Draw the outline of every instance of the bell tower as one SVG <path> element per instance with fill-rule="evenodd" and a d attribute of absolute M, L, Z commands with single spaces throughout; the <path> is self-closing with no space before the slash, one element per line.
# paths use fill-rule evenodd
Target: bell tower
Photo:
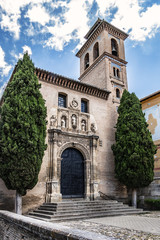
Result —
<path fill-rule="evenodd" d="M 115 27 L 104 20 L 98 19 L 92 27 L 85 36 L 86 41 L 76 55 L 76 56 L 80 58 L 80 75 L 79 79 L 80 81 L 97 87 L 103 89 L 110 91 L 112 94 L 112 100 L 114 101 L 120 98 L 124 88 L 128 89 L 127 88 L 127 83 L 126 66 L 127 62 L 125 60 L 124 40 L 129 36 L 126 33 Z"/>

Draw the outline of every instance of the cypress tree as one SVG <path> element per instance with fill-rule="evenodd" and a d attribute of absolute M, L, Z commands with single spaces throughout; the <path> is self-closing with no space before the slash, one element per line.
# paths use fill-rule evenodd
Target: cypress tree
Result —
<path fill-rule="evenodd" d="M 156 147 L 153 142 L 151 134 L 148 129 L 148 125 L 146 122 L 139 100 L 134 93 L 130 93 L 126 90 L 124 90 L 120 103 L 118 110 L 118 114 L 119 114 L 117 123 L 116 128 L 115 138 L 116 142 L 112 147 L 113 152 L 115 157 L 115 173 L 118 180 L 129 188 L 135 191 L 135 189 L 147 186 L 153 181 L 154 173 L 153 171 L 154 167 L 154 155 L 156 152 Z"/>
<path fill-rule="evenodd" d="M 22 195 L 22 196 L 26 194 L 27 189 L 32 189 L 36 184 L 38 180 L 38 176 L 41 166 L 42 160 L 46 146 L 45 142 L 46 132 L 46 111 L 45 102 L 40 92 L 40 85 L 37 77 L 34 73 L 34 65 L 27 53 L 23 55 L 23 59 L 18 61 L 15 72 L 5 91 L 3 98 L 4 103 L 1 108 L 0 131 L 0 151 L 1 155 L 0 162 L 0 176 L 4 181 L 8 189 L 16 190 L 18 194 Z"/>

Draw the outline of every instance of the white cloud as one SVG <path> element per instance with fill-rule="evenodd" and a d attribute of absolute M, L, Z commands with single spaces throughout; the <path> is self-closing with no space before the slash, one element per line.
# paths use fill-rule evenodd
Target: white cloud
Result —
<path fill-rule="evenodd" d="M 25 45 L 21 48 L 23 49 L 23 53 L 20 53 L 19 56 L 15 56 L 17 59 L 22 58 L 23 58 L 24 53 L 26 53 L 27 51 L 28 55 L 32 55 L 32 51 L 30 47 L 26 45 Z"/>
<path fill-rule="evenodd" d="M 3 76 L 7 76 L 9 73 L 12 67 L 12 66 L 8 64 L 5 60 L 5 54 L 1 46 L 0 47 L 0 74 Z"/>
<path fill-rule="evenodd" d="M 18 19 L 20 16 L 19 14 L 11 15 L 10 16 L 5 14 L 2 14 L 2 18 L 0 24 L 2 29 L 6 31 L 8 31 L 13 33 L 16 39 L 18 39 L 19 38 L 20 26 L 18 23 Z"/>
<path fill-rule="evenodd" d="M 45 8 L 43 6 L 39 5 L 34 5 L 31 9 L 30 8 L 25 16 L 26 18 L 27 16 L 30 20 L 30 22 L 37 22 L 41 24 L 42 25 L 44 25 L 49 22 L 50 18 L 49 14 L 47 13 Z"/>
<path fill-rule="evenodd" d="M 0 0 L 0 6 L 3 12 L 1 22 L 0 20 L 0 25 L 2 29 L 10 32 L 14 34 L 15 38 L 17 39 L 19 38 L 20 28 L 19 19 L 21 18 L 22 10 L 23 9 L 27 6 L 31 5 L 34 6 L 34 4 L 40 4 L 48 2 L 51 2 L 51 0 Z"/>
<path fill-rule="evenodd" d="M 30 23 L 30 26 L 29 24 L 27 31 L 26 29 L 26 34 L 30 37 L 34 36 L 35 35 L 35 31 L 34 27 L 32 23 Z"/>
<path fill-rule="evenodd" d="M 80 42 L 83 42 L 84 40 L 83 38 L 89 28 L 87 24 L 89 20 L 88 16 L 87 15 L 87 7 L 85 3 L 85 1 L 79 0 L 71 0 L 70 2 L 65 5 L 66 6 L 66 10 L 63 15 L 63 23 L 61 17 L 62 16 L 57 16 L 57 19 L 55 19 L 55 25 L 50 27 L 47 27 L 49 33 L 53 34 L 52 35 L 47 41 L 46 39 L 46 46 L 48 46 L 57 50 L 63 50 L 64 46 L 72 40 L 80 39 Z"/>
<path fill-rule="evenodd" d="M 30 47 L 26 45 L 25 45 L 21 48 L 23 49 L 23 53 L 29 52 L 28 53 L 28 55 L 32 55 L 32 51 Z"/>
<path fill-rule="evenodd" d="M 110 11 L 115 5 L 116 0 L 110 0 L 104 1 L 100 0 L 96 0 L 97 4 L 99 9 L 98 8 L 98 13 L 104 18 L 108 16 L 109 13 L 110 15 Z M 122 1 L 120 0 L 119 0 L 120 2 Z M 107 10 L 107 15 L 106 13 Z"/>
<path fill-rule="evenodd" d="M 154 4 L 150 7 L 145 10 L 143 8 L 141 4 L 141 3 L 146 1 L 140 0 L 110 0 L 106 1 L 96 0 L 99 7 L 99 15 L 102 16 L 107 16 L 106 12 L 107 13 L 111 12 L 112 8 L 116 6 L 117 10 L 111 23 L 117 27 L 127 32 L 130 30 L 130 39 L 134 40 L 135 41 L 145 41 L 148 36 L 150 38 L 154 36 L 160 26 L 160 5 Z"/>
<path fill-rule="evenodd" d="M 134 41 L 145 41 L 147 37 L 152 38 L 158 30 L 160 26 L 160 5 L 154 4 L 150 7 L 146 9 L 143 9 L 142 4 L 146 1 L 142 0 L 110 0 L 104 1 L 100 0 L 96 0 L 97 6 L 98 6 L 97 15 L 98 16 L 107 20 L 108 17 L 113 15 L 112 24 L 121 29 L 127 32 L 131 31 L 130 32 L 130 39 Z M 92 0 L 83 1 L 81 0 L 70 0 L 70 2 L 65 4 L 64 7 L 63 15 L 57 16 L 56 20 L 53 16 L 55 22 L 55 26 L 48 26 L 47 29 L 52 36 L 46 40 L 45 45 L 58 50 L 63 50 L 64 46 L 72 40 L 80 40 L 76 48 L 78 49 L 84 41 L 84 36 L 89 28 L 88 24 L 90 19 L 88 13 L 92 6 L 94 1 Z M 113 14 L 113 7 L 117 11 Z M 61 21 L 63 16 L 63 22 Z"/>
<path fill-rule="evenodd" d="M 15 38 L 17 39 L 19 38 L 20 26 L 18 22 L 18 20 L 21 16 L 21 8 L 23 8 L 27 3 L 28 5 L 30 1 L 28 0 L 18 0 L 14 1 L 10 0 L 4 1 L 6 0 L 0 0 L 0 7 L 1 7 L 3 12 L 1 22 L 0 20 L 0 24 L 1 28 L 14 34 Z"/>
<path fill-rule="evenodd" d="M 1 99 L 4 91 L 8 83 L 8 81 L 4 83 L 0 88 L 0 99 Z"/>
<path fill-rule="evenodd" d="M 61 50 L 72 40 L 79 42 L 78 49 L 84 41 L 84 36 L 89 29 L 89 23 L 91 18 L 90 11 L 93 6 L 94 2 L 96 2 L 98 7 L 95 17 L 98 16 L 107 20 L 109 17 L 113 17 L 111 23 L 117 27 L 127 32 L 130 31 L 130 38 L 134 41 L 145 41 L 147 37 L 152 38 L 159 29 L 160 27 L 160 4 L 153 4 L 148 9 L 143 9 L 143 3 L 147 2 L 147 0 L 79 0 L 71 0 L 69 1 L 61 0 L 8 0 L 0 0 L 0 6 L 2 10 L 0 25 L 3 30 L 13 33 L 16 39 L 18 40 L 21 28 L 20 21 L 23 12 L 26 12 L 24 16 L 29 19 L 28 29 L 24 33 L 32 37 L 38 33 L 34 23 L 42 24 L 38 34 L 43 34 L 46 38 L 45 44 L 43 45 L 57 50 Z M 63 10 L 54 16 L 54 10 L 60 8 Z M 113 8 L 117 11 L 113 13 Z M 43 4 L 47 2 L 47 6 Z M 44 35 L 48 33 L 51 35 Z"/>

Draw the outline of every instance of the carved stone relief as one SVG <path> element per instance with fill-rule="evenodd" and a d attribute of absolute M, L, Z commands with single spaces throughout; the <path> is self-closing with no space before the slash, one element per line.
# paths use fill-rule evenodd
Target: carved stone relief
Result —
<path fill-rule="evenodd" d="M 90 126 L 91 132 L 96 133 L 96 128 L 94 123 L 91 123 L 91 128 Z"/>
<path fill-rule="evenodd" d="M 89 135 L 95 133 L 97 129 L 96 130 L 96 126 L 95 119 L 91 119 L 93 118 L 91 114 L 81 112 L 79 108 L 79 104 L 77 100 L 74 97 L 71 103 L 69 108 L 61 108 L 55 109 L 54 114 L 53 112 L 49 120 L 50 125 L 49 128 L 52 129 L 56 128 L 60 129 L 65 132 L 76 133 L 80 134 Z"/>
<path fill-rule="evenodd" d="M 81 129 L 82 131 L 86 131 L 86 120 L 83 119 L 81 122 Z"/>
<path fill-rule="evenodd" d="M 77 128 L 77 117 L 74 113 L 71 118 L 72 128 L 75 129 Z"/>
<path fill-rule="evenodd" d="M 78 108 L 78 102 L 74 97 L 72 101 L 70 104 L 71 108 L 76 109 Z"/>
<path fill-rule="evenodd" d="M 66 116 L 62 116 L 61 119 L 61 128 L 66 128 Z"/>
<path fill-rule="evenodd" d="M 57 119 L 55 115 L 52 115 L 50 119 L 50 128 L 55 127 L 56 127 L 56 125 Z"/>

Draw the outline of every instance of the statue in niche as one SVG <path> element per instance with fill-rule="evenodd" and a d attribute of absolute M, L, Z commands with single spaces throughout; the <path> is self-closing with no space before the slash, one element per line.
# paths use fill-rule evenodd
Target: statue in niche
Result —
<path fill-rule="evenodd" d="M 77 118 L 75 114 L 73 114 L 71 118 L 72 126 L 74 128 L 78 127 L 77 126 Z"/>
<path fill-rule="evenodd" d="M 96 128 L 94 123 L 92 123 L 91 126 L 91 131 L 94 133 L 96 133 Z"/>
<path fill-rule="evenodd" d="M 57 119 L 55 115 L 52 115 L 50 119 L 50 127 L 55 127 L 55 126 Z"/>
<path fill-rule="evenodd" d="M 61 121 L 61 128 L 66 128 L 66 117 L 64 116 L 62 116 Z"/>
<path fill-rule="evenodd" d="M 81 129 L 82 131 L 86 131 L 86 121 L 84 120 L 82 120 L 81 125 Z"/>

